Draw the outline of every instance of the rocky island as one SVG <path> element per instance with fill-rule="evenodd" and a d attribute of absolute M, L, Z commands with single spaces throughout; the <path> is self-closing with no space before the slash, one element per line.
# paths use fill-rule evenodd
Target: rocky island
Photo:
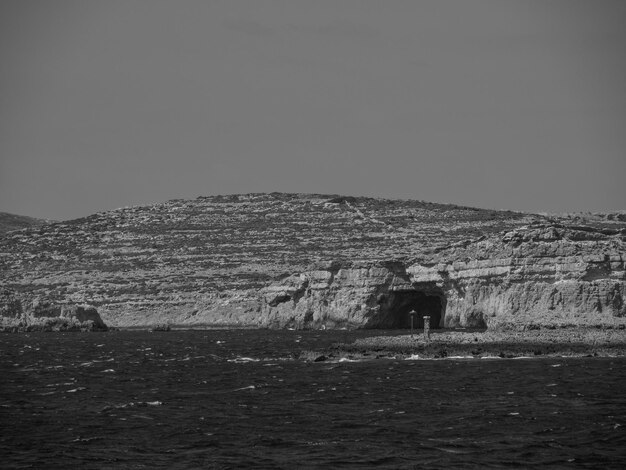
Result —
<path fill-rule="evenodd" d="M 417 329 L 423 315 L 430 315 L 432 328 L 478 328 L 491 330 L 525 330 L 583 326 L 618 329 L 626 323 L 626 213 L 549 215 L 490 210 L 417 201 L 322 195 L 274 193 L 203 197 L 114 210 L 71 221 L 44 223 L 0 235 L 0 310 L 4 324 L 15 323 L 17 310 L 25 318 L 42 309 L 95 308 L 105 324 L 118 327 L 170 324 L 184 326 L 298 328 L 409 328 L 409 311 L 417 311 Z"/>

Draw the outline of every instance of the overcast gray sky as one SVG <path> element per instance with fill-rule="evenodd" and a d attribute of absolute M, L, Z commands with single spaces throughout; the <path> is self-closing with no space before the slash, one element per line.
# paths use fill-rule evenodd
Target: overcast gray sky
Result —
<path fill-rule="evenodd" d="M 525 211 L 626 210 L 626 2 L 619 0 L 430 0 L 226 0 L 220 1 L 100 0 L 0 0 L 0 211 L 54 219 L 73 218 L 116 207 L 207 195 L 271 191 L 332 193 L 414 199 Z"/>

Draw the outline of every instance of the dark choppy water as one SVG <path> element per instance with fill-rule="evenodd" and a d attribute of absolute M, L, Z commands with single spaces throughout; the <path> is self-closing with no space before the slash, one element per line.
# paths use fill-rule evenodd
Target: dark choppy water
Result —
<path fill-rule="evenodd" d="M 322 349 L 335 341 L 349 341 L 372 332 L 236 331 L 175 331 L 167 333 L 125 331 L 96 334 L 6 334 L 0 336 L 0 468 L 372 468 L 622 468 L 626 459 L 626 359 L 606 359 L 436 360 L 424 361 L 378 360 L 354 363 L 306 363 L 289 359 L 298 349 Z"/>

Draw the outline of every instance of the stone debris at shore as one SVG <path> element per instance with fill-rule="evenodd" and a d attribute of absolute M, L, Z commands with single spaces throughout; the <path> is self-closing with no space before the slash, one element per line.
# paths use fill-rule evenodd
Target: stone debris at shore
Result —
<path fill-rule="evenodd" d="M 304 351 L 299 358 L 313 362 L 379 359 L 384 358 L 407 359 L 482 358 L 563 357 L 599 356 L 604 357 L 626 356 L 626 329 L 600 328 L 566 328 L 551 330 L 537 330 L 521 332 L 467 331 L 448 331 L 434 333 L 428 341 L 422 335 L 374 336 L 358 339 L 353 343 L 339 343 L 326 351 Z"/>

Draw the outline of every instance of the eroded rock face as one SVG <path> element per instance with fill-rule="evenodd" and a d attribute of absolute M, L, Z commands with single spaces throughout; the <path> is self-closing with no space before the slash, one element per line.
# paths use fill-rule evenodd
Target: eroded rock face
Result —
<path fill-rule="evenodd" d="M 297 327 L 343 326 L 356 327 L 392 327 L 405 326 L 397 315 L 406 315 L 407 311 L 395 312 L 388 299 L 405 295 L 410 308 L 439 320 L 439 327 L 504 327 L 590 325 L 612 325 L 626 322 L 626 295 L 625 246 L 621 233 L 605 234 L 599 231 L 574 229 L 556 226 L 526 228 L 444 250 L 418 263 L 391 266 L 342 268 L 336 271 L 310 271 L 276 284 L 264 290 L 263 316 L 271 323 L 282 326 L 286 323 Z M 411 305 L 410 292 L 417 292 Z M 429 311 L 421 312 L 424 304 L 428 304 Z M 401 304 L 396 303 L 396 309 L 402 310 Z"/>
<path fill-rule="evenodd" d="M 541 324 L 545 325 L 582 324 L 594 325 L 621 322 L 626 315 L 626 298 L 625 245 L 622 233 L 610 234 L 586 229 L 582 230 L 561 226 L 533 227 L 504 234 L 500 239 L 487 240 L 443 254 L 437 265 L 412 265 L 408 270 L 416 286 L 433 283 L 445 290 L 447 299 L 445 326 L 470 326 L 474 318 L 482 318 L 487 326 L 501 326 L 509 324 Z"/>
<path fill-rule="evenodd" d="M 13 291 L 5 290 L 0 293 L 0 329 L 10 331 L 106 331 L 108 328 L 101 318 L 96 308 L 86 305 L 58 305 L 38 298 L 25 307 L 19 297 Z"/>
<path fill-rule="evenodd" d="M 70 306 L 64 306 L 62 309 L 61 316 L 67 318 L 75 320 L 82 324 L 90 322 L 93 326 L 94 329 L 101 330 L 106 330 L 107 327 L 101 318 L 96 308 L 88 305 L 74 305 Z"/>

